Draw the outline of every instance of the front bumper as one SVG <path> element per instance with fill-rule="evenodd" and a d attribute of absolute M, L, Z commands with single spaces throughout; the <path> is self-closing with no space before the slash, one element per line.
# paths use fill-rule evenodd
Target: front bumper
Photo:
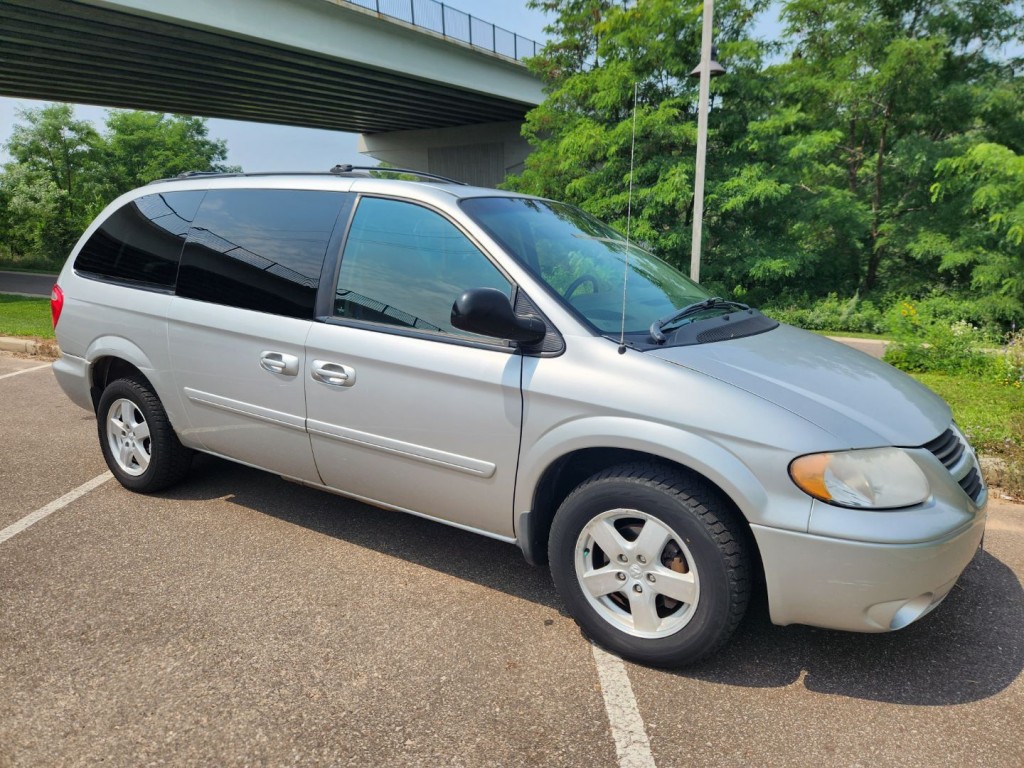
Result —
<path fill-rule="evenodd" d="M 751 525 L 764 565 L 772 622 L 781 625 L 797 623 L 833 629 L 864 632 L 885 632 L 902 628 L 925 615 L 943 600 L 977 551 L 984 534 L 986 515 L 983 507 L 978 509 L 968 524 L 949 534 L 923 542 L 896 544 L 849 540 Z"/>

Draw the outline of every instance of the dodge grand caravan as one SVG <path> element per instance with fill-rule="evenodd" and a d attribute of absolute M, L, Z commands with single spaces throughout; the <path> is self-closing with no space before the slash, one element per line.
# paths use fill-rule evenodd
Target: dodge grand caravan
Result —
<path fill-rule="evenodd" d="M 116 199 L 83 234 L 53 289 L 54 322 L 62 354 L 53 369 L 68 397 L 97 416 L 100 447 L 112 473 L 129 490 L 150 494 L 185 478 L 193 451 L 203 451 L 385 508 L 408 512 L 517 545 L 531 564 L 548 563 L 560 596 L 587 635 L 622 656 L 657 665 L 687 664 L 721 647 L 743 617 L 755 578 L 763 577 L 772 621 L 868 632 L 896 630 L 924 616 L 944 599 L 983 539 L 987 493 L 973 452 L 941 399 L 897 370 L 826 339 L 773 321 L 756 310 L 713 295 L 587 214 L 562 203 L 420 176 L 418 181 L 372 178 L 342 168 L 326 174 L 193 176 L 153 184 Z"/>

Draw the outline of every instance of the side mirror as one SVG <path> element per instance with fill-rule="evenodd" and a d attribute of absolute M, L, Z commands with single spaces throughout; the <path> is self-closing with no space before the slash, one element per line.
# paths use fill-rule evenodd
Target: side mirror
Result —
<path fill-rule="evenodd" d="M 520 317 L 515 314 L 508 296 L 499 290 L 492 288 L 475 288 L 466 291 L 454 302 L 451 313 L 451 323 L 456 328 L 473 333 L 527 344 L 539 342 L 546 335 L 547 327 L 541 319 L 536 317 Z"/>

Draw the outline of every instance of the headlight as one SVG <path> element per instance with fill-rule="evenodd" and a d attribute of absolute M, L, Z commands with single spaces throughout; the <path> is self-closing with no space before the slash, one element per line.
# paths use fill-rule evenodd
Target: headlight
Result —
<path fill-rule="evenodd" d="M 838 506 L 857 508 L 880 509 L 905 507 L 917 504 L 927 499 L 930 493 L 928 482 L 923 472 L 909 455 L 898 447 L 882 448 L 807 455 L 797 458 L 790 464 L 789 472 L 796 485 L 813 497 Z"/>

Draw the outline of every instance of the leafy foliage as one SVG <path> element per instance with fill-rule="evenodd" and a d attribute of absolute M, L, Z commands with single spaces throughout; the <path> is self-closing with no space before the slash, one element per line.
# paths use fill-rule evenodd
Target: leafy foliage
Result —
<path fill-rule="evenodd" d="M 16 125 L 6 148 L 13 159 L 5 165 L 0 185 L 2 189 L 9 246 L 11 250 L 55 257 L 72 245 L 88 223 L 92 213 L 90 203 L 95 196 L 95 175 L 94 148 L 100 138 L 89 123 L 74 119 L 72 107 L 63 103 L 38 109 L 22 111 L 19 115 L 23 122 Z"/>
<path fill-rule="evenodd" d="M 625 231 L 627 220 L 635 85 L 636 101 L 632 236 L 651 245 L 658 253 L 680 264 L 689 247 L 695 129 L 696 83 L 687 76 L 693 65 L 688 53 L 699 49 L 700 4 L 655 0 L 634 4 L 587 0 L 559 3 L 532 1 L 530 6 L 561 11 L 550 30 L 558 36 L 530 65 L 547 82 L 548 100 L 530 113 L 523 133 L 535 147 L 522 176 L 509 180 L 510 187 L 570 201 Z M 719 5 L 719 23 L 738 41 L 753 18 L 753 8 L 733 0 L 727 0 Z M 733 57 L 733 65 L 755 72 L 760 63 L 760 45 L 749 42 L 721 44 Z M 717 132 L 709 145 L 709 156 L 725 151 L 737 137 Z M 739 85 L 741 77 L 716 90 L 716 100 Z"/>
<path fill-rule="evenodd" d="M 939 200 L 949 197 L 959 197 L 961 227 L 941 265 L 948 270 L 970 266 L 973 284 L 997 313 L 1009 319 L 1024 316 L 1024 157 L 1005 146 L 986 142 L 972 146 L 960 155 L 941 160 L 937 165 L 939 180 L 932 186 L 933 198 Z"/>
<path fill-rule="evenodd" d="M 97 148 L 97 161 L 103 172 L 101 186 L 104 198 L 113 198 L 124 192 L 157 179 L 171 177 L 187 171 L 220 171 L 229 170 L 222 162 L 227 156 L 226 143 L 221 140 L 209 140 L 205 119 L 187 116 L 172 116 L 139 111 L 110 111 L 106 120 L 107 135 Z"/>
<path fill-rule="evenodd" d="M 805 297 L 799 302 L 770 306 L 762 308 L 765 313 L 779 321 L 810 330 L 843 333 L 883 334 L 889 332 L 889 326 L 882 311 L 871 300 L 862 300 L 857 294 L 849 299 L 842 299 L 834 292 L 823 298 L 815 301 Z"/>
<path fill-rule="evenodd" d="M 208 138 L 205 119 L 171 116 L 135 111 L 109 111 L 104 135 L 99 134 L 88 122 L 75 119 L 71 105 L 54 104 L 22 111 L 6 148 L 12 158 L 0 171 L 0 244 L 23 265 L 56 267 L 63 261 L 84 229 L 106 204 L 126 191 L 162 177 L 168 177 L 187 170 L 229 170 L 221 163 L 226 157 L 226 144 Z"/>
<path fill-rule="evenodd" d="M 979 304 L 963 314 L 1005 327 L 1024 321 L 1024 171 L 1024 82 L 1019 61 L 1008 60 L 1004 48 L 1024 34 L 1020 0 L 786 0 L 780 4 L 785 46 L 752 38 L 752 20 L 768 5 L 760 0 L 723 0 L 715 10 L 715 38 L 728 75 L 712 82 L 702 276 L 711 288 L 755 303 L 804 304 L 835 296 L 860 296 L 884 308 L 903 298 Z M 530 113 L 523 133 L 536 149 L 511 188 L 570 201 L 624 229 L 626 221 L 634 83 L 637 89 L 632 232 L 662 257 L 681 267 L 687 263 L 690 242 L 697 84 L 687 76 L 699 52 L 700 3 L 663 0 L 531 0 L 530 5 L 552 13 L 551 41 L 529 64 L 546 83 L 548 99 Z"/>

